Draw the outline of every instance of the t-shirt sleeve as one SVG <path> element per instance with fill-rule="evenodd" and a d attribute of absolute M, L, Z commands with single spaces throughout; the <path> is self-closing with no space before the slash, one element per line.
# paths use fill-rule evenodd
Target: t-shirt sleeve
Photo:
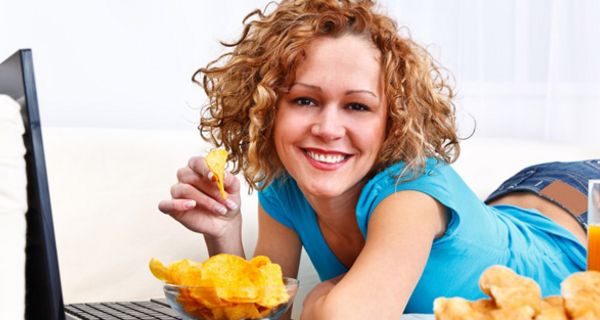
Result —
<path fill-rule="evenodd" d="M 430 161 L 424 173 L 415 179 L 407 181 L 400 182 L 396 180 L 395 175 L 402 168 L 394 166 L 390 168 L 385 172 L 380 174 L 366 186 L 359 201 L 357 211 L 357 215 L 359 227 L 366 237 L 368 222 L 373 212 L 380 202 L 392 194 L 399 191 L 410 190 L 422 192 L 430 196 L 449 209 L 450 217 L 452 219 L 456 211 L 456 205 L 447 187 L 451 183 L 444 171 L 446 169 L 444 164 L 436 164 Z"/>
<path fill-rule="evenodd" d="M 274 181 L 269 186 L 258 193 L 259 205 L 265 210 L 267 214 L 280 223 L 295 231 L 293 222 L 288 215 L 291 211 L 288 205 L 286 206 L 287 201 L 284 201 L 283 197 L 287 194 L 285 184 L 282 184 L 278 181 Z"/>

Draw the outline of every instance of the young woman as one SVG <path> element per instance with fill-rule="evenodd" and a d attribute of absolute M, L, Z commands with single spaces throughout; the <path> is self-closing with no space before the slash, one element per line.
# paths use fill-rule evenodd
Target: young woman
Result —
<path fill-rule="evenodd" d="M 372 1 L 284 0 L 269 14 L 256 11 L 248 16 L 242 38 L 230 45 L 234 49 L 199 71 L 210 102 L 199 127 L 205 139 L 230 151 L 235 173 L 241 171 L 250 185 L 259 190 L 259 234 L 255 255 L 266 255 L 281 265 L 285 276 L 297 277 L 301 250 L 304 246 L 323 282 L 315 287 L 305 300 L 302 312 L 303 319 L 398 319 L 403 312 L 432 313 L 432 301 L 439 296 L 460 296 L 471 299 L 482 297 L 476 281 L 484 269 L 495 264 L 507 265 L 518 273 L 536 279 L 545 295 L 558 294 L 560 282 L 569 274 L 585 268 L 585 227 L 577 196 L 585 194 L 588 177 L 600 177 L 600 164 L 596 161 L 545 164 L 531 167 L 511 178 L 492 195 L 487 204 L 478 199 L 449 165 L 459 154 L 451 89 L 428 54 L 408 38 L 400 36 L 393 20 L 374 11 Z M 230 173 L 224 180 L 229 200 L 222 200 L 202 157 L 194 157 L 178 173 L 178 183 L 171 188 L 172 199 L 160 202 L 159 207 L 188 228 L 203 234 L 210 254 L 225 252 L 245 256 L 241 241 L 240 182 Z M 573 191 L 573 197 L 562 196 Z"/>

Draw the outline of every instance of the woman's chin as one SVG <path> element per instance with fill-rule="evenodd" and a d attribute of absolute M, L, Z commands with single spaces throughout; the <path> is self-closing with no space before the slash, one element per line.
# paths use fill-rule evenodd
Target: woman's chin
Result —
<path fill-rule="evenodd" d="M 334 198 L 343 194 L 343 190 L 339 189 L 339 185 L 334 185 L 322 184 L 314 187 L 314 185 L 304 189 L 303 192 L 307 195 L 314 197 L 323 198 Z"/>

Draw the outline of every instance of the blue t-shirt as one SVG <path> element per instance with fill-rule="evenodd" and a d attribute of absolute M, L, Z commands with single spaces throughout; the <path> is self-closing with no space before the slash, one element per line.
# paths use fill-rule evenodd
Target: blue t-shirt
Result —
<path fill-rule="evenodd" d="M 478 287 L 478 278 L 487 267 L 497 264 L 508 266 L 521 275 L 533 278 L 540 286 L 544 296 L 560 294 L 560 283 L 573 272 L 584 270 L 586 266 L 586 250 L 571 233 L 539 212 L 506 205 L 488 206 L 481 201 L 449 165 L 429 158 L 424 174 L 413 180 L 398 182 L 396 177 L 404 167 L 403 162 L 393 165 L 373 177 L 362 189 L 356 210 L 357 223 L 365 238 L 368 232 L 368 222 L 374 210 L 381 201 L 396 191 L 413 190 L 427 194 L 448 208 L 449 220 L 445 234 L 433 242 L 431 252 L 423 273 L 405 309 L 406 313 L 431 313 L 434 299 L 440 296 L 450 297 L 458 296 L 473 300 L 485 297 Z M 260 204 L 269 215 L 297 233 L 321 280 L 327 280 L 348 271 L 333 253 L 326 242 L 320 230 L 315 213 L 292 178 L 287 176 L 273 182 L 259 194 Z"/>

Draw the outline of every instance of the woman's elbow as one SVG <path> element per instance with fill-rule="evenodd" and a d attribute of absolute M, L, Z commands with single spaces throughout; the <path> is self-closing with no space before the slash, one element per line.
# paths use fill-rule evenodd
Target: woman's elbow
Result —
<path fill-rule="evenodd" d="M 345 315 L 343 313 L 345 308 L 340 308 L 339 304 L 334 302 L 332 297 L 328 295 L 322 295 L 318 297 L 313 299 L 307 299 L 303 302 L 303 306 L 301 316 L 301 320 L 321 320 L 350 319 Z"/>

